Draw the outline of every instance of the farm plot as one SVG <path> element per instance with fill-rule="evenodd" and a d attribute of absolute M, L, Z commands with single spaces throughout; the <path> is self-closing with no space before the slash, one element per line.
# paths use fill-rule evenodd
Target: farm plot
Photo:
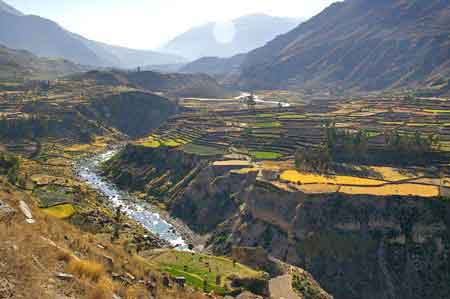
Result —
<path fill-rule="evenodd" d="M 234 262 L 227 258 L 187 252 L 183 252 L 171 250 L 155 252 L 150 258 L 154 263 L 158 264 L 161 270 L 167 272 L 173 276 L 178 277 L 185 277 L 186 283 L 199 289 L 206 289 L 207 292 L 214 291 L 220 294 L 227 293 L 229 286 L 226 281 L 233 276 L 244 278 L 262 278 L 264 274 L 253 270 L 243 265 Z"/>

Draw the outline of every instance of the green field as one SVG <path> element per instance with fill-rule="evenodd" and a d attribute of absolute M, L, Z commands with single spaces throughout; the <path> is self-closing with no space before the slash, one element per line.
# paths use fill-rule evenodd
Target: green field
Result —
<path fill-rule="evenodd" d="M 259 278 L 263 277 L 263 273 L 251 269 L 238 263 L 233 263 L 233 261 L 227 258 L 187 252 L 183 252 L 172 250 L 168 250 L 157 253 L 151 260 L 161 266 L 161 270 L 167 272 L 173 276 L 178 277 L 184 277 L 187 284 L 200 289 L 204 288 L 204 281 L 206 281 L 206 289 L 208 292 L 213 291 L 222 295 L 227 292 L 225 283 L 228 278 L 233 275 L 238 277 Z M 216 284 L 219 276 L 221 284 Z"/>
<path fill-rule="evenodd" d="M 281 123 L 279 122 L 263 122 L 261 123 L 254 123 L 250 124 L 250 127 L 255 128 L 276 128 L 281 127 Z"/>
<path fill-rule="evenodd" d="M 435 109 L 437 110 L 431 109 L 425 109 L 424 112 L 435 113 L 445 114 L 450 113 L 450 110 L 443 110 Z"/>
<path fill-rule="evenodd" d="M 222 155 L 226 152 L 224 150 L 219 148 L 206 146 L 194 144 L 190 143 L 185 145 L 181 148 L 184 152 L 201 156 L 211 156 Z"/>
<path fill-rule="evenodd" d="M 72 204 L 60 204 L 62 205 L 58 205 L 51 207 L 42 209 L 43 212 L 49 215 L 57 218 L 62 219 L 68 218 L 75 214 L 75 209 Z"/>
<path fill-rule="evenodd" d="M 161 140 L 161 144 L 168 147 L 177 147 L 181 145 L 182 144 L 177 141 L 172 139 L 169 139 L 165 140 Z"/>
<path fill-rule="evenodd" d="M 258 160 L 275 160 L 281 158 L 283 155 L 279 153 L 274 152 L 256 151 L 251 151 L 250 153 L 252 157 Z"/>

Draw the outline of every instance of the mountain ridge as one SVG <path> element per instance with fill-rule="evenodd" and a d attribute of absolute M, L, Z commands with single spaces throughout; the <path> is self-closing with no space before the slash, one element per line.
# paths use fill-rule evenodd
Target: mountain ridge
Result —
<path fill-rule="evenodd" d="M 234 25 L 235 34 L 232 40 L 227 43 L 222 43 L 216 40 L 214 33 L 216 22 L 210 22 L 203 25 L 194 27 L 176 37 L 161 48 L 166 52 L 177 54 L 194 60 L 204 57 L 210 57 L 214 56 L 221 57 L 230 57 L 238 54 L 247 52 L 263 45 L 278 35 L 286 32 L 290 30 L 300 23 L 300 19 L 278 17 L 261 14 L 245 15 L 230 22 Z"/>
<path fill-rule="evenodd" d="M 64 59 L 58 59 L 40 58 L 25 50 L 16 50 L 10 49 L 4 46 L 0 45 L 0 79 L 5 80 L 30 79 L 53 79 L 57 77 L 85 71 L 87 68 Z"/>
<path fill-rule="evenodd" d="M 2 10 L 19 16 L 23 16 L 24 14 L 20 11 L 16 9 L 10 5 L 1 0 L 0 1 L 0 10 Z"/>
<path fill-rule="evenodd" d="M 110 67 L 133 68 L 143 65 L 156 64 L 164 64 L 184 62 L 183 58 L 174 55 L 147 50 L 136 50 L 107 44 L 87 39 L 80 35 L 68 31 L 52 20 L 33 15 L 26 15 L 17 10 L 4 2 L 0 2 L 0 43 L 10 48 L 27 50 L 38 56 L 45 57 L 59 57 L 70 60 L 78 64 L 89 65 L 99 67 Z"/>
<path fill-rule="evenodd" d="M 314 86 L 340 86 L 370 90 L 393 88 L 405 86 L 415 86 L 437 72 L 448 72 L 445 67 L 449 62 L 449 50 L 448 35 L 450 31 L 450 6 L 448 1 L 433 0 L 428 2 L 399 0 L 387 1 L 350 0 L 333 4 L 316 16 L 287 33 L 276 38 L 260 48 L 251 51 L 247 56 L 241 69 L 241 75 L 236 83 L 245 88 L 292 88 Z"/>

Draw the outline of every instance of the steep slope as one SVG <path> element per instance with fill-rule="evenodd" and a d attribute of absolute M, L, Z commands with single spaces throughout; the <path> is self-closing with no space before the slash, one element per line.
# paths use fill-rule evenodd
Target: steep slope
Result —
<path fill-rule="evenodd" d="M 164 93 L 169 96 L 184 97 L 199 97 L 222 98 L 234 96 L 235 92 L 222 86 L 214 79 L 208 75 L 200 74 L 189 74 L 167 73 L 162 73 L 150 71 L 133 72 L 111 71 L 92 71 L 87 73 L 73 76 L 72 78 L 78 80 L 92 80 L 99 84 L 116 86 L 121 85 L 129 86 L 154 92 Z"/>
<path fill-rule="evenodd" d="M 376 1 L 362 0 L 350 0 L 343 2 L 335 3 L 318 15 L 287 34 L 278 37 L 263 47 L 249 53 L 243 65 L 240 83 L 249 88 L 268 88 L 295 87 L 313 85 L 322 85 L 357 87 L 370 90 L 409 85 L 414 85 L 430 76 L 443 71 L 448 67 L 450 58 L 450 44 L 448 37 L 450 30 L 450 2 L 441 0 L 421 1 L 389 0 Z"/>
<path fill-rule="evenodd" d="M 39 58 L 28 52 L 23 50 L 13 50 L 0 45 L 0 79 L 4 80 L 41 79 L 50 79 L 87 70 L 85 68 L 63 59 L 55 59 Z"/>
<path fill-rule="evenodd" d="M 239 54 L 229 58 L 211 57 L 204 57 L 187 64 L 182 68 L 181 68 L 180 72 L 187 73 L 202 73 L 212 75 L 217 75 L 226 74 L 238 71 L 246 56 L 245 54 Z"/>
<path fill-rule="evenodd" d="M 12 14 L 20 16 L 24 14 L 13 7 L 9 5 L 3 1 L 0 0 L 0 11 L 4 11 L 9 13 Z"/>
<path fill-rule="evenodd" d="M 145 72 L 140 72 L 130 73 L 128 77 L 130 82 L 135 85 L 152 91 L 163 92 L 181 97 L 195 97 L 224 98 L 233 96 L 234 92 L 223 87 L 215 80 L 211 77 L 207 75 L 197 74 L 198 75 L 186 74 L 176 74 L 178 73 L 166 74 L 148 71 L 147 71 Z"/>
<path fill-rule="evenodd" d="M 294 19 L 275 17 L 264 15 L 248 15 L 232 21 L 234 28 L 229 28 L 235 31 L 234 36 L 230 42 L 222 43 L 216 39 L 214 31 L 218 28 L 215 23 L 209 23 L 199 27 L 196 27 L 178 36 L 163 47 L 164 51 L 192 59 L 196 59 L 206 56 L 210 56 L 229 57 L 240 53 L 244 53 L 263 45 L 278 35 L 287 32 L 292 29 L 302 21 Z"/>
<path fill-rule="evenodd" d="M 38 56 L 49 57 L 62 57 L 81 64 L 90 65 L 103 65 L 103 61 L 92 51 L 57 24 L 49 20 L 36 16 L 29 15 L 27 16 L 18 16 L 4 11 L 0 11 L 0 43 L 1 43 L 11 48 L 28 50 Z"/>
<path fill-rule="evenodd" d="M 61 57 L 75 62 L 80 64 L 96 66 L 110 66 L 128 68 L 133 68 L 142 65 L 159 64 L 178 63 L 184 61 L 184 59 L 173 55 L 144 50 L 136 50 L 119 47 L 89 40 L 79 35 L 70 32 L 66 30 L 53 21 L 37 16 L 29 15 L 25 15 L 3 2 L 0 2 L 0 43 L 15 49 L 25 49 L 39 56 L 48 57 Z"/>
<path fill-rule="evenodd" d="M 186 60 L 180 56 L 149 50 L 139 50 L 116 46 L 111 45 L 104 43 L 90 40 L 78 35 L 74 34 L 80 41 L 98 56 L 102 58 L 106 66 L 112 66 L 126 68 L 132 68 L 141 67 L 147 65 L 157 65 L 176 64 L 185 62 Z"/>
<path fill-rule="evenodd" d="M 449 298 L 450 259 L 448 253 L 450 242 L 450 201 L 437 198 L 430 199 L 411 196 L 390 196 L 335 194 L 308 194 L 298 191 L 283 190 L 275 185 L 258 179 L 256 171 L 233 171 L 232 166 L 226 167 L 219 164 L 200 163 L 198 156 L 167 148 L 153 148 L 136 145 L 129 145 L 105 166 L 105 173 L 119 185 L 132 191 L 146 192 L 149 196 L 156 196 L 167 205 L 172 215 L 179 218 L 197 232 L 211 236 L 209 247 L 220 255 L 230 255 L 236 247 L 263 247 L 273 256 L 289 264 L 301 267 L 310 272 L 325 290 L 329 291 L 336 299 L 393 299 Z M 258 255 L 252 254 L 252 262 Z"/>

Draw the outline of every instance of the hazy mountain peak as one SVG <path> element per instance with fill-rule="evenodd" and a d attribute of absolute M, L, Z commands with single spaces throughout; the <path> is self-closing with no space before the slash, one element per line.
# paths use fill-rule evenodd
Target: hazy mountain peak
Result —
<path fill-rule="evenodd" d="M 301 19 L 296 19 L 280 17 L 276 17 L 263 14 L 253 14 L 240 17 L 230 22 L 220 23 L 208 23 L 201 26 L 195 27 L 176 37 L 165 46 L 163 48 L 164 51 L 192 59 L 208 56 L 226 57 L 230 57 L 240 53 L 244 53 L 264 45 L 267 42 L 279 35 L 287 32 L 301 23 Z M 225 37 L 217 36 L 218 32 L 226 35 Z"/>
<path fill-rule="evenodd" d="M 23 16 L 24 14 L 18 10 L 1 0 L 0 1 L 0 11 L 2 11 L 15 15 L 19 16 Z"/>
<path fill-rule="evenodd" d="M 25 49 L 40 57 L 61 57 L 83 65 L 120 67 L 125 68 L 133 68 L 138 66 L 177 63 L 184 61 L 184 59 L 180 57 L 154 51 L 135 50 L 122 47 L 114 46 L 90 40 L 66 30 L 56 23 L 52 21 L 39 16 L 29 15 L 25 15 L 11 6 L 0 0 L 0 43 L 12 49 Z"/>

